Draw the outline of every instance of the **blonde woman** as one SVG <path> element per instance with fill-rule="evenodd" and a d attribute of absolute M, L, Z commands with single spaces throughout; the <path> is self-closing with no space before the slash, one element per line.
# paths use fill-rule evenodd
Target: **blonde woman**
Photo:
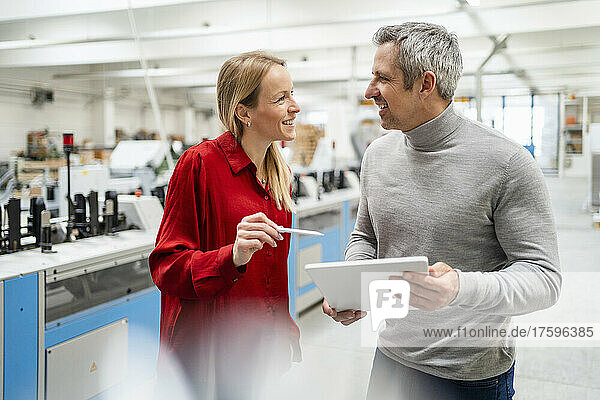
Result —
<path fill-rule="evenodd" d="M 289 249 L 289 236 L 278 233 L 277 226 L 291 226 L 293 204 L 290 194 L 290 171 L 279 151 L 275 141 L 292 141 L 295 137 L 295 118 L 300 108 L 294 99 L 292 82 L 283 60 L 263 52 L 256 51 L 232 57 L 222 65 L 217 81 L 217 100 L 219 117 L 227 131 L 214 140 L 204 142 L 187 150 L 178 161 L 169 185 L 164 214 L 154 250 L 149 257 L 153 280 L 162 293 L 160 366 L 164 358 L 175 358 L 198 396 L 207 388 L 208 377 L 216 381 L 216 398 L 251 398 L 273 371 L 287 371 L 292 355 L 299 360 L 299 330 L 290 316 L 288 306 L 287 260 Z"/>

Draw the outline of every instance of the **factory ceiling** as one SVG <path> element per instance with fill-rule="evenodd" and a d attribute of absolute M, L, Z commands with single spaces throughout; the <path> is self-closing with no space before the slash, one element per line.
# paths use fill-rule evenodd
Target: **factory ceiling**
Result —
<path fill-rule="evenodd" d="M 86 87 L 91 90 L 112 87 L 144 88 L 144 71 L 140 66 L 140 55 L 147 61 L 152 84 L 163 90 L 181 91 L 200 90 L 214 86 L 218 69 L 223 60 L 234 54 L 259 48 L 272 51 L 288 60 L 291 74 L 297 84 L 359 92 L 369 78 L 374 47 L 371 43 L 371 36 L 379 26 L 410 21 L 424 21 L 442 24 L 459 36 L 464 59 L 464 73 L 457 95 L 471 96 L 475 94 L 475 72 L 503 37 L 507 46 L 498 50 L 484 66 L 482 82 L 484 94 L 543 93 L 560 92 L 593 95 L 600 95 L 600 0 L 567 1 L 509 0 L 438 0 L 366 2 L 362 0 L 331 1 L 313 0 L 228 0 L 216 1 L 86 0 L 2 1 L 0 20 L 0 84 L 19 78 L 24 83 L 39 81 L 58 87 Z"/>

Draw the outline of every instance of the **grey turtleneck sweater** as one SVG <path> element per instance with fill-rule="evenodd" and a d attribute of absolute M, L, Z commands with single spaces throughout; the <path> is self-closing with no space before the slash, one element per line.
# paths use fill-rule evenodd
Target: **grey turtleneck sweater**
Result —
<path fill-rule="evenodd" d="M 522 147 L 491 128 L 457 115 L 451 103 L 438 117 L 408 132 L 390 133 L 369 145 L 362 162 L 361 196 L 356 224 L 346 250 L 346 260 L 427 255 L 430 266 L 439 260 L 458 270 L 459 290 L 457 297 L 450 305 L 434 312 L 411 310 L 405 319 L 389 320 L 379 334 L 378 346 L 384 354 L 405 365 L 439 377 L 464 380 L 480 380 L 506 372 L 515 360 L 513 342 L 509 339 L 485 343 L 486 347 L 467 346 L 460 338 L 426 337 L 423 328 L 477 328 L 509 323 L 510 316 L 533 312 L 553 305 L 559 297 L 561 283 L 556 234 L 550 202 L 542 173 L 531 155 Z"/>

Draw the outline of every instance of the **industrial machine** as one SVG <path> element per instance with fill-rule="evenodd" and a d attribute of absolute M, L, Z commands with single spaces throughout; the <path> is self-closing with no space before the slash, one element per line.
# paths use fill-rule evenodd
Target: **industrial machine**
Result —
<path fill-rule="evenodd" d="M 158 349 L 158 334 L 160 310 L 160 296 L 151 279 L 147 263 L 148 256 L 153 247 L 156 231 L 130 230 L 119 232 L 118 236 L 97 236 L 54 245 L 54 253 L 42 253 L 37 248 L 0 256 L 0 295 L 3 326 L 0 365 L 3 373 L 2 392 L 4 399 L 82 399 L 117 390 L 123 393 L 127 387 L 144 384 L 153 378 Z"/>
<path fill-rule="evenodd" d="M 0 213 L 0 322 L 0 399 L 83 399 L 102 395 L 110 397 L 111 391 L 122 394 L 143 386 L 154 377 L 158 350 L 160 295 L 150 276 L 148 261 L 162 216 L 162 205 L 157 197 L 119 195 L 113 190 L 105 190 L 100 201 L 97 190 L 71 195 L 71 179 L 68 175 L 66 189 L 67 217 L 52 218 L 41 197 L 30 197 L 28 207 L 22 207 L 22 199 L 10 198 Z M 72 137 L 65 136 L 65 154 L 69 157 Z M 71 169 L 68 159 L 67 170 Z"/>
<path fill-rule="evenodd" d="M 81 193 L 75 193 L 74 200 L 70 201 L 70 214 L 66 217 L 51 218 L 50 212 L 46 208 L 45 203 L 42 197 L 30 197 L 29 209 L 22 209 L 22 200 L 17 198 L 10 198 L 0 214 L 0 254 L 12 253 L 42 246 L 42 252 L 48 252 L 52 250 L 52 245 L 66 241 L 72 241 L 104 234 L 113 234 L 129 227 L 125 213 L 119 212 L 118 194 L 114 191 L 105 191 L 103 204 L 98 201 L 98 192 L 90 191 L 86 197 Z M 23 211 L 28 211 L 26 226 L 22 225 Z M 151 197 L 159 207 L 160 203 L 157 198 Z"/>
<path fill-rule="evenodd" d="M 293 218 L 293 226 L 298 228 L 318 231 L 324 233 L 324 237 L 309 237 L 292 235 L 288 265 L 290 308 L 292 315 L 302 312 L 322 299 L 321 294 L 304 269 L 305 264 L 343 260 L 345 247 L 355 224 L 360 194 L 359 187 L 359 180 L 356 170 L 345 169 L 336 170 L 306 171 L 294 173 L 293 195 L 297 208 Z"/>
<path fill-rule="evenodd" d="M 14 223 L 3 235 L 3 246 L 10 254 L 0 255 L 0 307 L 3 317 L 0 365 L 3 370 L 2 394 L 4 399 L 78 399 L 89 398 L 111 390 L 123 390 L 123 385 L 142 384 L 154 376 L 158 345 L 160 296 L 151 279 L 147 262 L 162 215 L 162 206 L 155 196 L 119 196 L 107 192 L 103 211 L 104 223 L 93 222 L 85 213 L 85 205 L 97 200 L 95 196 L 75 196 L 72 219 L 71 242 L 49 243 L 50 218 L 40 198 L 31 200 L 33 215 L 29 215 L 31 236 L 29 244 L 19 246 L 23 239 Z M 115 207 L 122 207 L 127 221 L 134 221 L 135 229 L 121 230 Z M 11 221 L 19 221 L 19 199 L 11 199 L 8 205 Z"/>
<path fill-rule="evenodd" d="M 297 140 L 294 146 L 294 154 L 290 158 L 293 163 L 292 197 L 297 206 L 293 219 L 293 227 L 318 231 L 326 234 L 321 237 L 313 237 L 292 235 L 288 263 L 290 311 L 294 316 L 320 301 L 323 297 L 304 269 L 305 264 L 343 260 L 345 248 L 355 224 L 360 194 L 359 180 L 360 166 L 346 165 L 342 168 L 336 165 L 334 152 L 335 143 L 325 137 L 323 130 L 313 127 L 305 126 L 297 132 Z M 365 142 L 363 150 L 369 144 Z"/>
<path fill-rule="evenodd" d="M 139 187 L 144 194 L 148 195 L 157 188 L 164 188 L 168 183 L 170 177 L 170 173 L 157 174 L 157 172 L 164 161 L 167 153 L 169 150 L 162 141 L 154 140 L 126 140 L 118 143 L 110 157 L 110 171 L 111 185 L 119 190 L 120 193 L 132 192 Z"/>

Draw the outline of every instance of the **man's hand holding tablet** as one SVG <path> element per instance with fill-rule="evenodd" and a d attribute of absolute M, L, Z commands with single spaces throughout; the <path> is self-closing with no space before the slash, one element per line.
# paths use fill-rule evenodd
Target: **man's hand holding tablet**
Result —
<path fill-rule="evenodd" d="M 401 276 L 390 276 L 391 280 L 403 279 L 410 283 L 410 305 L 416 308 L 427 311 L 434 311 L 444 307 L 451 303 L 457 296 L 459 288 L 458 272 L 443 262 L 438 262 L 429 267 L 429 275 L 411 272 L 403 272 Z"/>
<path fill-rule="evenodd" d="M 420 272 L 406 271 L 400 274 L 388 276 L 390 280 L 395 280 L 402 279 L 409 282 L 411 290 L 410 305 L 416 308 L 427 311 L 433 311 L 444 307 L 451 303 L 458 294 L 459 287 L 458 272 L 445 263 L 438 262 L 433 265 L 428 267 L 429 275 Z M 363 318 L 367 315 L 367 311 L 350 309 L 339 311 L 334 308 L 324 299 L 322 305 L 323 312 L 337 322 L 339 322 L 346 326 L 351 324 Z"/>
<path fill-rule="evenodd" d="M 324 297 L 322 305 L 323 312 L 335 321 L 347 326 L 365 317 L 369 309 L 369 294 L 368 285 L 375 280 L 380 280 L 398 279 L 402 273 L 411 272 L 417 275 L 428 276 L 428 257 L 418 256 L 416 257 L 407 257 L 321 263 L 305 265 L 305 269 L 314 281 Z"/>

